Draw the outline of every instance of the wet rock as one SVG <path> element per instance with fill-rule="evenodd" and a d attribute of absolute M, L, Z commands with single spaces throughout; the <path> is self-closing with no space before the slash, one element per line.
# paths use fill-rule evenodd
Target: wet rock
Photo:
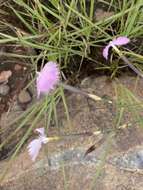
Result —
<path fill-rule="evenodd" d="M 0 87 L 0 95 L 4 96 L 8 94 L 10 90 L 10 87 L 9 86 L 5 84 L 1 84 Z"/>
<path fill-rule="evenodd" d="M 30 103 L 31 99 L 32 100 L 31 96 L 29 92 L 25 90 L 23 90 L 19 93 L 18 98 L 19 103 L 23 104 Z"/>

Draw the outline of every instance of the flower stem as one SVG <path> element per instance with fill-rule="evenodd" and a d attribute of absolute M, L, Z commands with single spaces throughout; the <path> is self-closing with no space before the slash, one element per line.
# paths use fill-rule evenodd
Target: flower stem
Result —
<path fill-rule="evenodd" d="M 101 135 L 101 131 L 89 132 L 91 131 L 84 131 L 86 132 L 75 133 L 67 134 L 58 136 L 48 137 L 47 138 L 48 142 L 56 141 L 68 138 L 78 137 L 83 136 L 94 136 L 95 135 L 96 136 Z"/>
<path fill-rule="evenodd" d="M 94 100 L 95 101 L 101 101 L 102 99 L 102 98 L 96 95 L 88 93 L 79 89 L 72 86 L 68 85 L 64 83 L 60 83 L 61 86 L 65 89 L 73 92 L 76 93 L 80 94 L 88 98 L 90 98 Z"/>
<path fill-rule="evenodd" d="M 143 78 L 143 73 L 134 66 L 127 58 L 127 57 L 124 56 L 121 52 L 116 46 L 112 44 L 112 46 L 116 52 L 120 57 L 127 65 L 129 67 L 139 76 Z"/>

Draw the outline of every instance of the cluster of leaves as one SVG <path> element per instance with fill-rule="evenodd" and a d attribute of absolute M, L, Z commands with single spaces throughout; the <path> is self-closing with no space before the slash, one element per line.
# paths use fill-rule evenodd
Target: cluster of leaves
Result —
<path fill-rule="evenodd" d="M 134 1 L 136 0 L 130 1 L 125 0 L 121 3 L 113 0 L 111 1 L 103 1 L 102 4 L 106 7 L 106 11 L 113 11 L 115 15 L 96 21 L 96 7 L 98 7 L 98 3 L 92 0 L 88 4 L 86 0 L 70 0 L 72 1 L 65 0 L 61 1 L 61 0 L 42 1 L 38 0 L 27 1 L 21 0 L 12 0 L 6 6 L 10 8 L 12 14 L 13 14 L 17 17 L 17 21 L 22 23 L 23 27 L 18 27 L 21 25 L 17 24 L 6 23 L 7 27 L 11 28 L 11 30 L 15 32 L 15 35 L 0 33 L 0 43 L 15 43 L 25 47 L 30 47 L 39 51 L 37 55 L 20 55 L 14 54 L 10 56 L 21 56 L 31 60 L 35 69 L 36 66 L 39 61 L 43 63 L 46 60 L 57 60 L 62 67 L 67 69 L 73 67 L 69 64 L 74 64 L 71 60 L 73 56 L 80 56 L 80 63 L 77 63 L 79 68 L 85 58 L 95 63 L 103 69 L 112 69 L 112 66 L 107 66 L 105 61 L 100 57 L 101 48 L 105 42 L 114 38 L 114 36 L 127 36 L 130 38 L 134 38 L 136 43 L 143 33 L 142 28 L 142 20 L 143 16 L 142 11 L 142 0 Z M 137 48 L 138 44 L 132 42 L 132 49 L 137 51 L 129 51 L 125 50 L 124 53 L 135 59 L 135 64 L 142 63 L 143 57 L 139 53 L 141 47 Z M 114 60 L 110 61 L 114 63 Z"/>

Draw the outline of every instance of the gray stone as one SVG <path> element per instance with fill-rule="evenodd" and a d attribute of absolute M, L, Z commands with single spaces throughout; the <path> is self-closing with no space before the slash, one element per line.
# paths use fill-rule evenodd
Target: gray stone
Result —
<path fill-rule="evenodd" d="M 1 84 L 0 87 L 0 95 L 4 96 L 8 94 L 10 90 L 10 87 L 9 86 L 5 84 Z"/>

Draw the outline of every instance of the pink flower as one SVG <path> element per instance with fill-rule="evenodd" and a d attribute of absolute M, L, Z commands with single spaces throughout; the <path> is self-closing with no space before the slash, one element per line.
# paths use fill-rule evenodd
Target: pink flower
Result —
<path fill-rule="evenodd" d="M 103 55 L 106 60 L 108 59 L 109 49 L 109 48 L 115 46 L 113 45 L 117 46 L 115 45 L 119 46 L 124 45 L 130 42 L 130 39 L 124 36 L 120 37 L 119 37 L 109 42 L 109 43 L 103 50 Z"/>
<path fill-rule="evenodd" d="M 45 144 L 49 141 L 45 134 L 44 128 L 39 128 L 35 130 L 39 133 L 39 137 L 36 139 L 32 140 L 29 144 L 27 148 L 28 148 L 28 152 L 33 162 L 34 161 L 35 161 L 37 156 L 38 156 L 40 150 L 42 146 L 42 144 Z"/>
<path fill-rule="evenodd" d="M 54 89 L 56 84 L 59 82 L 59 77 L 60 79 L 59 74 L 59 69 L 56 63 L 51 61 L 49 62 L 48 62 L 38 74 L 37 81 L 36 80 L 37 89 L 37 93 L 38 99 L 41 93 L 46 94 L 47 94 L 52 90 Z"/>

